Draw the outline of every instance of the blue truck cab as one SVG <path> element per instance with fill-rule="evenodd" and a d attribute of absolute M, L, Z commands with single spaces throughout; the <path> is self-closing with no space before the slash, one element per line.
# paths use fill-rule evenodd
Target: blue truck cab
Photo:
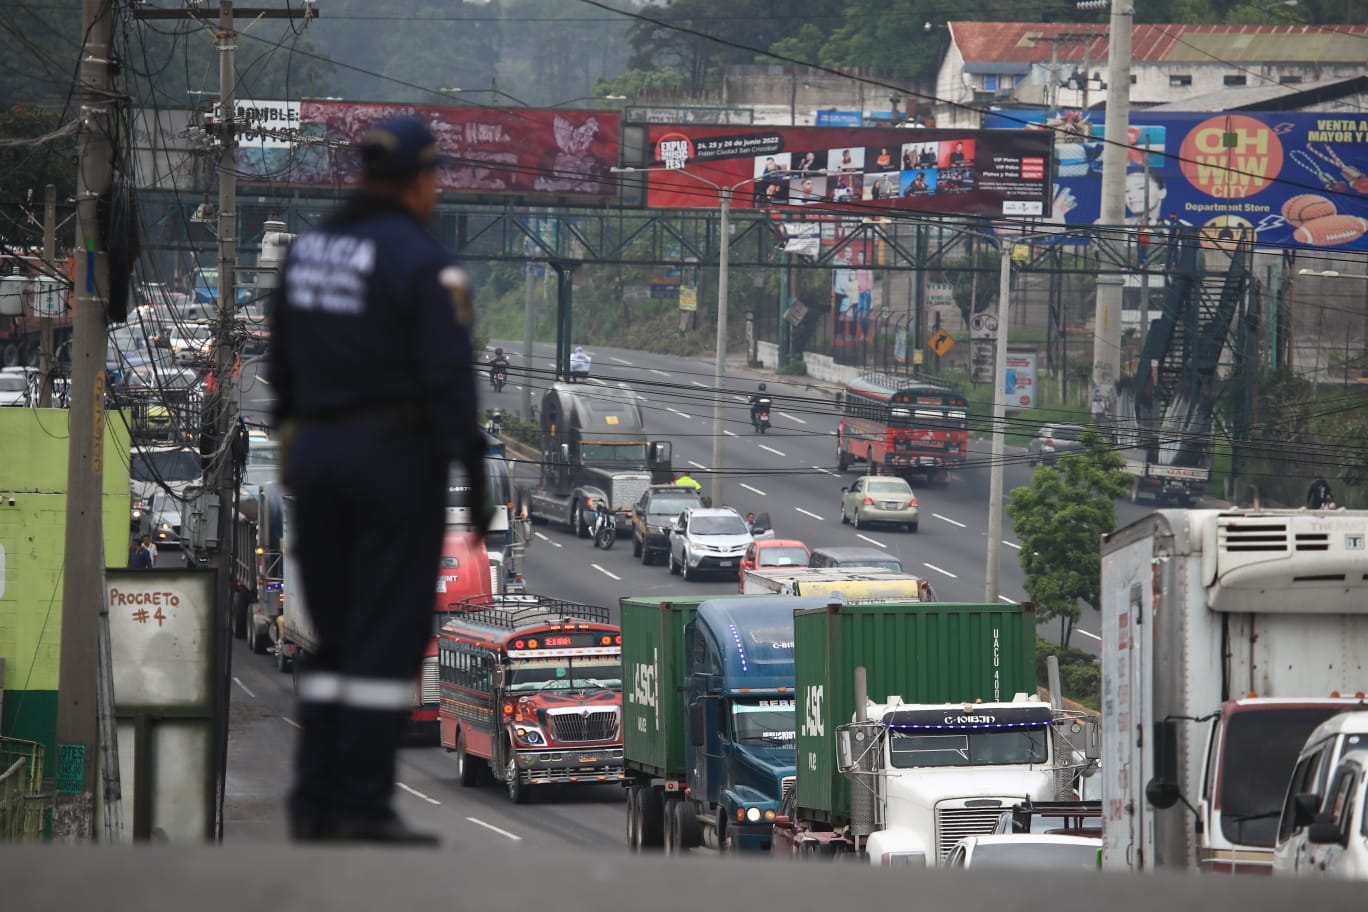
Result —
<path fill-rule="evenodd" d="M 694 816 L 713 824 L 715 845 L 733 851 L 769 851 L 773 822 L 785 793 L 795 784 L 795 734 L 793 609 L 816 606 L 822 599 L 772 598 L 704 601 L 685 630 L 686 759 L 689 793 L 694 802 Z"/>

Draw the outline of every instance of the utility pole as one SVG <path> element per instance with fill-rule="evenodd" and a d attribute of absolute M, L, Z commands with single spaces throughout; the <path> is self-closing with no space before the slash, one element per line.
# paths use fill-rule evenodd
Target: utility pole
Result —
<path fill-rule="evenodd" d="M 1107 99 L 1101 195 L 1100 223 L 1103 231 L 1116 231 L 1124 222 L 1124 191 L 1127 160 L 1131 42 L 1133 10 L 1129 0 L 1111 0 Z M 1116 428 L 1116 384 L 1119 378 L 1123 281 L 1120 275 L 1098 275 L 1097 280 L 1093 367 L 1092 422 L 1106 435 Z M 1092 8 L 1085 3 L 1078 8 Z"/>
<path fill-rule="evenodd" d="M 40 319 L 40 385 L 38 407 L 50 408 L 52 395 L 54 363 L 52 318 L 47 301 Z M 56 271 L 56 185 L 49 184 L 45 186 L 43 233 L 43 259 L 45 270 Z"/>
<path fill-rule="evenodd" d="M 98 746 L 98 615 L 103 609 L 103 451 L 108 270 L 99 223 L 98 201 L 111 185 L 111 137 L 116 129 L 109 115 L 111 79 L 111 39 L 114 5 L 102 0 L 83 0 L 79 79 L 82 93 L 79 166 L 77 181 L 77 265 L 74 291 L 70 420 L 58 703 L 56 735 L 58 773 L 53 828 L 55 841 L 67 843 L 90 842 L 94 837 L 94 785 Z"/>
<path fill-rule="evenodd" d="M 998 603 L 1000 593 L 1000 568 L 1001 562 L 1004 471 L 1006 394 L 1005 389 L 1006 367 L 1008 352 L 1008 329 L 1010 317 L 1011 265 L 1011 243 L 1004 239 L 1001 243 L 1000 271 L 995 356 L 993 410 L 990 473 L 990 501 L 986 567 L 985 602 Z"/>

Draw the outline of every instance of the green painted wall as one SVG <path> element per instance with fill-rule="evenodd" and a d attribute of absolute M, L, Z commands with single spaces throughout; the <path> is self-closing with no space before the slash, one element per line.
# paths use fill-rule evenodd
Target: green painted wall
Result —
<path fill-rule="evenodd" d="M 5 658 L 3 714 L 0 718 L 0 735 L 45 742 L 51 762 L 56 719 L 61 630 L 63 621 L 62 580 L 66 517 L 67 453 L 70 430 L 67 410 L 0 409 L 0 655 Z M 109 415 L 103 437 L 103 523 L 107 565 L 125 566 L 129 537 L 129 442 L 126 426 L 117 414 Z M 94 624 L 97 612 L 93 606 L 81 615 Z"/>

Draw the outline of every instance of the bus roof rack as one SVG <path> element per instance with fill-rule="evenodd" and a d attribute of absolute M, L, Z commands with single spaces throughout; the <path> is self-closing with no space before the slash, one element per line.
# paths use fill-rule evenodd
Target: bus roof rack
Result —
<path fill-rule="evenodd" d="M 469 619 L 491 626 L 509 629 L 516 629 L 536 623 L 554 623 L 558 621 L 611 624 L 609 609 L 536 594 L 497 594 L 471 597 L 456 603 L 459 613 L 478 616 Z"/>
<path fill-rule="evenodd" d="M 894 391 L 911 386 L 924 385 L 940 386 L 948 390 L 954 390 L 954 385 L 950 380 L 921 372 L 914 372 L 906 374 L 892 374 L 884 372 L 867 372 L 859 375 L 858 380 L 871 384 L 882 386 Z"/>

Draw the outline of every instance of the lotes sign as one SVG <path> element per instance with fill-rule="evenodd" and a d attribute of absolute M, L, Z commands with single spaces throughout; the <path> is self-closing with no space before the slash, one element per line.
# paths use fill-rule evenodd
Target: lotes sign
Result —
<path fill-rule="evenodd" d="M 924 129 L 791 127 L 750 128 L 654 125 L 648 128 L 643 161 L 627 162 L 634 167 L 658 169 L 647 173 L 644 205 L 650 208 L 716 208 L 719 192 L 707 183 L 731 190 L 731 205 L 738 208 L 810 207 L 869 215 L 915 212 L 964 215 L 1048 217 L 1052 143 L 1048 136 L 1020 130 L 957 131 Z M 680 169 L 693 177 L 664 170 Z"/>

